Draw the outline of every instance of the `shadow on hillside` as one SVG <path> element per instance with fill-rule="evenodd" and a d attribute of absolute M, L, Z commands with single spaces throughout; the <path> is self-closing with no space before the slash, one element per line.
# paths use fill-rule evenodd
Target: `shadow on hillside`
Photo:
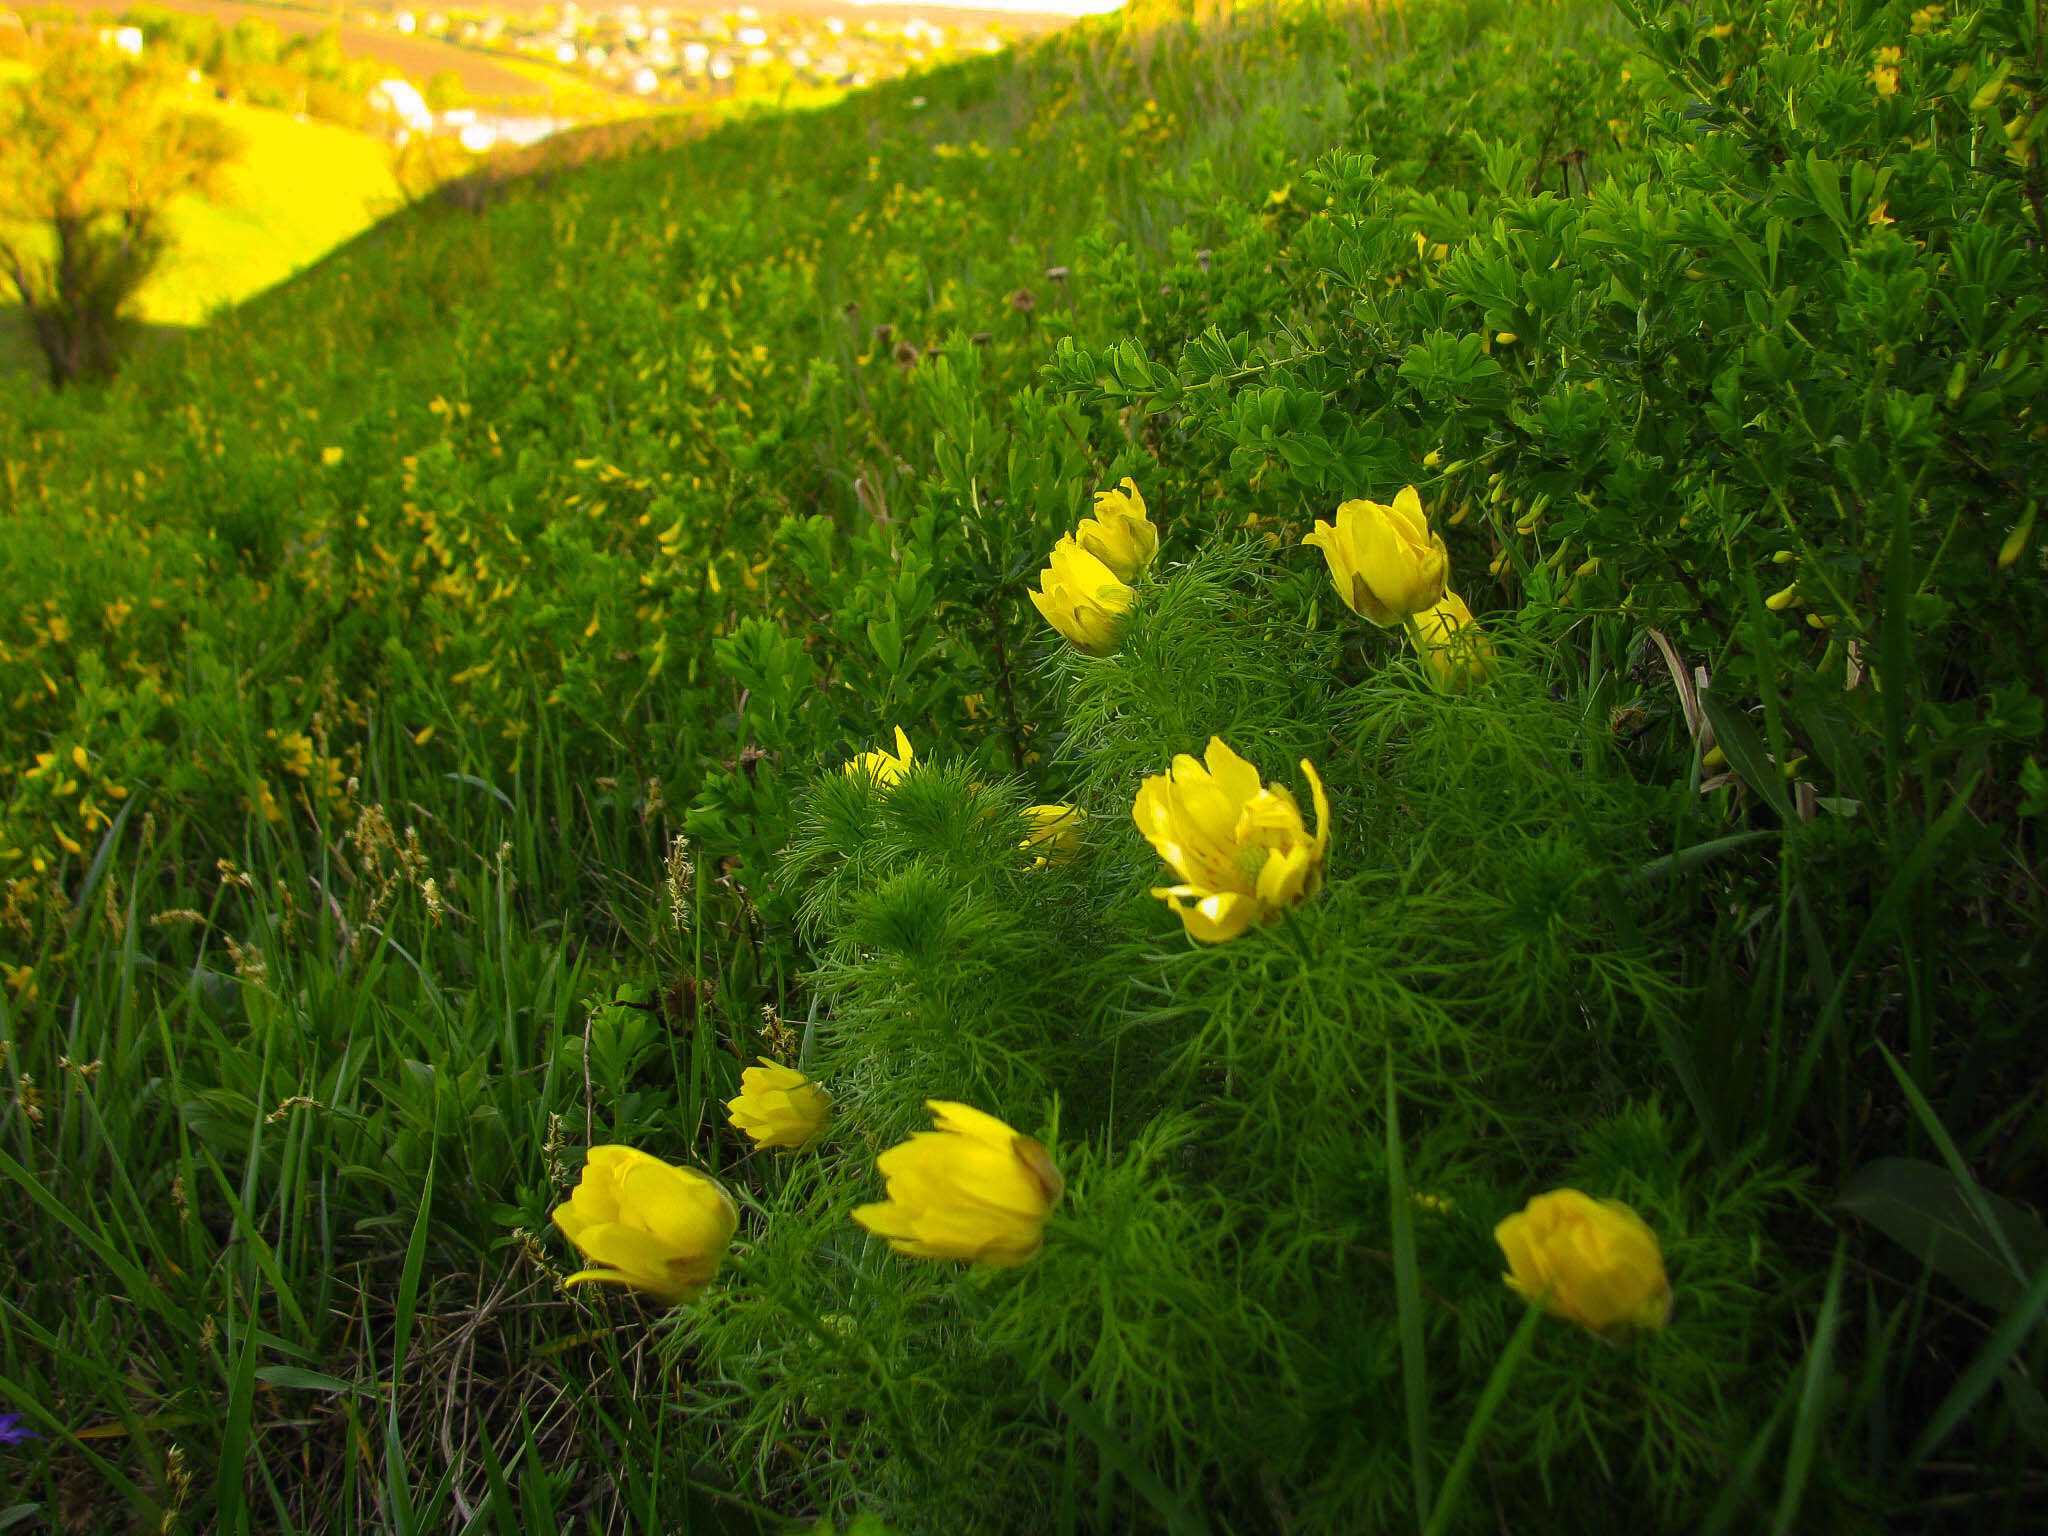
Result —
<path fill-rule="evenodd" d="M 568 128 L 528 146 L 496 152 L 476 169 L 437 188 L 429 197 L 445 205 L 476 213 L 516 186 L 544 181 L 553 174 L 637 151 L 666 149 L 701 135 L 717 124 L 709 112 L 682 111 Z"/>

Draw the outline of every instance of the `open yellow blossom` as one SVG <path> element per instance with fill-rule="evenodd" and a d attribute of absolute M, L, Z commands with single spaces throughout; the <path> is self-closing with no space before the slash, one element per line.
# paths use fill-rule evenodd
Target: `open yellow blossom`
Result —
<path fill-rule="evenodd" d="M 692 1169 L 676 1167 L 633 1148 L 609 1144 L 591 1148 L 581 1177 L 569 1200 L 552 1211 L 553 1222 L 588 1261 L 599 1266 L 569 1275 L 565 1283 L 598 1282 L 631 1286 L 674 1306 L 694 1299 L 716 1276 L 737 1225 L 737 1211 L 719 1183 Z"/>
<path fill-rule="evenodd" d="M 1416 487 L 1405 487 L 1390 505 L 1361 499 L 1341 503 L 1334 524 L 1318 521 L 1301 542 L 1323 550 L 1338 594 L 1354 612 L 1385 628 L 1439 603 L 1446 589 L 1448 562 L 1444 540 L 1430 529 Z"/>
<path fill-rule="evenodd" d="M 1319 775 L 1306 759 L 1299 764 L 1313 794 L 1318 829 L 1310 836 L 1292 793 L 1280 784 L 1261 785 L 1258 770 L 1214 736 L 1202 762 L 1187 754 L 1177 755 L 1168 774 L 1148 777 L 1140 787 L 1132 810 L 1137 826 L 1183 883 L 1151 891 L 1175 910 L 1190 937 L 1209 944 L 1236 938 L 1254 923 L 1264 923 L 1320 891 L 1330 832 L 1329 805 Z"/>
<path fill-rule="evenodd" d="M 1485 660 L 1493 655 L 1493 649 L 1462 598 L 1447 590 L 1441 602 L 1412 617 L 1409 631 L 1411 640 L 1427 661 L 1434 679 L 1444 689 L 1458 690 L 1485 677 Z"/>
<path fill-rule="evenodd" d="M 935 1126 L 884 1152 L 876 1162 L 886 1181 L 886 1201 L 855 1208 L 853 1219 L 899 1252 L 916 1257 L 960 1260 L 992 1267 L 1014 1267 L 1030 1259 L 1041 1245 L 1043 1225 L 1064 1192 L 1063 1180 L 1042 1145 L 989 1114 L 955 1101 L 927 1101 Z"/>
<path fill-rule="evenodd" d="M 1082 548 L 1100 560 L 1123 582 L 1129 583 L 1151 564 L 1159 547 L 1159 535 L 1132 477 L 1121 480 L 1121 489 L 1098 492 L 1094 498 L 1094 516 L 1080 522 L 1074 536 Z"/>
<path fill-rule="evenodd" d="M 1026 807 L 1024 817 L 1031 830 L 1019 847 L 1037 854 L 1032 863 L 1034 868 L 1066 863 L 1080 852 L 1085 814 L 1077 807 L 1061 804 L 1043 804 Z"/>
<path fill-rule="evenodd" d="M 727 1102 L 730 1123 L 747 1134 L 760 1147 L 800 1148 L 816 1137 L 830 1115 L 831 1097 L 802 1073 L 762 1056 L 760 1064 L 742 1071 L 740 1094 Z"/>
<path fill-rule="evenodd" d="M 1056 544 L 1041 575 L 1038 589 L 1027 592 L 1037 609 L 1061 635 L 1082 650 L 1099 656 L 1114 647 L 1123 614 L 1135 600 L 1135 594 L 1101 558 L 1087 551 L 1073 536 L 1063 536 Z"/>
<path fill-rule="evenodd" d="M 1520 1295 L 1597 1334 L 1620 1328 L 1658 1328 L 1669 1319 L 1671 1294 L 1657 1237 L 1629 1206 L 1614 1200 L 1596 1200 L 1575 1189 L 1564 1188 L 1534 1197 L 1524 1210 L 1499 1222 L 1494 1234 L 1510 1266 L 1505 1282 Z"/>
<path fill-rule="evenodd" d="M 884 748 L 857 755 L 846 764 L 845 771 L 849 777 L 864 772 L 872 776 L 878 785 L 885 787 L 894 786 L 908 771 L 914 762 L 914 751 L 906 734 L 900 726 L 894 728 L 896 751 L 893 756 Z"/>

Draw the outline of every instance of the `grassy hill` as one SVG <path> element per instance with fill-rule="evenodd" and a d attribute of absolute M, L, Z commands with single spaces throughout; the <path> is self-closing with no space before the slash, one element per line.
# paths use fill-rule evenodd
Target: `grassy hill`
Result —
<path fill-rule="evenodd" d="M 142 355 L 110 388 L 56 395 L 0 380 L 0 1047 L 0 1232 L 17 1265 L 0 1303 L 0 1399 L 42 1440 L 3 1448 L 18 1517 L 84 1529 L 425 1530 L 1378 1531 L 1696 1531 L 2025 1530 L 2042 1460 L 2044 1082 L 2038 1045 L 2045 596 L 2034 487 L 2044 400 L 2038 23 L 2024 4 L 1676 7 L 1421 0 L 1405 8 L 1137 7 L 1003 55 L 383 220 L 308 273 Z M 738 1221 L 721 1273 L 684 1303 L 594 1283 L 552 1220 L 596 1147 L 622 1145 L 719 1178 Z M 936 1252 L 994 1232 L 1014 1268 L 893 1252 L 850 1213 L 946 1186 L 878 1173 L 876 1155 L 933 1124 L 926 1100 L 970 1104 L 1043 1145 L 986 1141 Z M 834 1101 L 825 1131 L 796 1151 L 757 1146 L 726 1107 L 759 1056 L 801 1067 Z M 1128 477 L 1160 541 L 1117 573 L 1047 554 Z M 723 1248 L 669 1214 L 641 1243 L 656 1290 Z M 1593 1197 L 1537 1275 L 1517 1211 L 1565 1187 Z"/>

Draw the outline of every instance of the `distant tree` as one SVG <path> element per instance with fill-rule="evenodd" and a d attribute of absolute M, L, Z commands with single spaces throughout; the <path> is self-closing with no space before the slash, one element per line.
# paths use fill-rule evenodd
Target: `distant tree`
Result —
<path fill-rule="evenodd" d="M 169 246 L 162 218 L 169 200 L 187 190 L 206 190 L 240 146 L 234 133 L 216 120 L 179 110 L 162 67 L 130 60 L 81 41 L 53 50 L 37 75 L 10 88 L 0 103 L 0 271 L 18 294 L 54 386 L 111 375 L 118 363 L 127 307 Z"/>
<path fill-rule="evenodd" d="M 444 69 L 434 73 L 427 82 L 423 94 L 428 107 L 437 112 L 460 106 L 465 99 L 466 93 L 460 77 L 454 70 Z"/>

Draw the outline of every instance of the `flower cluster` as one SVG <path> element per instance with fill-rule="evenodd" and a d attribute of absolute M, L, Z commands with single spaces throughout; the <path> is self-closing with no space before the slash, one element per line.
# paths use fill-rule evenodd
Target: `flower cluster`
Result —
<path fill-rule="evenodd" d="M 598 1282 L 631 1286 L 674 1306 L 694 1299 L 716 1277 L 737 1224 L 737 1211 L 728 1193 L 715 1181 L 693 1169 L 675 1167 L 634 1148 L 609 1144 L 591 1148 L 580 1180 L 569 1200 L 551 1213 L 556 1227 L 594 1266 L 569 1275 L 564 1283 Z"/>
<path fill-rule="evenodd" d="M 1132 813 L 1141 832 L 1180 879 L 1180 884 L 1153 890 L 1180 918 L 1190 938 L 1213 944 L 1234 938 L 1255 923 L 1266 923 L 1320 890 L 1330 834 L 1328 802 L 1319 775 L 1306 759 L 1300 765 L 1314 800 L 1318 826 L 1309 834 L 1293 795 L 1281 784 L 1262 785 L 1258 771 L 1219 738 L 1211 738 L 1203 761 L 1181 753 L 1167 774 L 1146 778 L 1138 792 Z"/>
<path fill-rule="evenodd" d="M 849 776 L 868 775 L 880 786 L 886 788 L 894 785 L 909 771 L 914 761 L 914 750 L 904 730 L 900 726 L 894 728 L 896 751 L 893 756 L 885 748 L 859 754 L 847 763 L 845 771 Z"/>
<path fill-rule="evenodd" d="M 746 1068 L 741 1075 L 741 1093 L 727 1103 L 730 1123 L 749 1136 L 759 1148 L 799 1149 L 817 1137 L 829 1116 L 832 1102 L 828 1094 L 800 1072 L 762 1056 L 759 1066 Z"/>
<path fill-rule="evenodd" d="M 1519 1296 L 1604 1337 L 1663 1326 L 1670 1315 L 1672 1299 L 1657 1236 L 1627 1204 L 1613 1200 L 1597 1200 L 1567 1187 L 1532 1198 L 1524 1210 L 1501 1221 L 1493 1232 L 1510 1265 L 1505 1281 Z"/>
<path fill-rule="evenodd" d="M 1339 595 L 1350 609 L 1379 627 L 1403 627 L 1439 685 L 1454 691 L 1482 678 L 1492 650 L 1463 600 L 1448 588 L 1449 566 L 1445 542 L 1430 527 L 1416 487 L 1408 485 L 1388 505 L 1360 498 L 1341 503 L 1334 523 L 1318 521 L 1302 543 L 1322 549 Z"/>
<path fill-rule="evenodd" d="M 999 1119 L 959 1102 L 928 1100 L 935 1126 L 882 1154 L 876 1163 L 886 1180 L 886 1200 L 856 1208 L 852 1218 L 901 1253 L 917 1257 L 958 1260 L 1001 1268 L 1019 1266 L 1038 1252 L 1044 1224 L 1065 1190 L 1062 1177 L 1039 1141 L 1021 1135 Z"/>
<path fill-rule="evenodd" d="M 1195 942 L 1225 943 L 1316 895 L 1323 884 L 1332 828 L 1329 800 L 1313 763 L 1299 762 L 1315 808 L 1312 831 L 1291 789 L 1270 781 L 1219 737 L 1211 737 L 1202 759 L 1184 753 L 1139 786 L 1131 809 L 1136 826 L 1178 880 L 1155 890 Z M 886 1196 L 851 1211 L 853 1221 L 907 1256 L 1009 1269 L 1034 1257 L 1065 1184 L 1044 1146 L 989 1113 L 953 1100 L 929 1100 L 934 1124 L 878 1156 Z M 572 1198 L 553 1213 L 556 1225 L 594 1265 L 567 1278 L 629 1285 L 673 1305 L 694 1299 L 716 1275 L 738 1222 L 734 1203 L 714 1180 L 629 1148 L 595 1147 Z M 1448 587 L 1448 556 L 1411 485 L 1390 503 L 1349 500 L 1302 541 L 1323 551 L 1339 594 L 1351 609 L 1378 626 L 1404 628 L 1438 685 L 1455 690 L 1481 678 L 1492 651 L 1466 604 Z M 1627 1206 L 1566 1189 L 1540 1196 L 1495 1228 L 1515 1293 L 1602 1336 L 1662 1326 L 1671 1295 L 1655 1235 Z M 1111 649 L 1137 593 L 1130 584 L 1156 559 L 1160 538 L 1134 483 L 1095 498 L 1095 514 L 1059 540 L 1031 600 L 1065 638 L 1095 655 Z M 800 1150 L 821 1136 L 832 1114 L 832 1096 L 803 1073 L 765 1057 L 742 1073 L 740 1091 L 727 1105 L 730 1122 L 760 1149 Z M 1038 869 L 1070 861 L 1080 851 L 1086 818 L 1079 807 L 1050 802 L 1026 808 L 1021 849 Z M 856 754 L 844 769 L 886 791 L 895 787 L 917 763 L 913 743 L 899 725 L 893 747 Z"/>
<path fill-rule="evenodd" d="M 852 1219 L 905 1255 L 1007 1268 L 1022 1264 L 1038 1252 L 1045 1223 L 1064 1194 L 1063 1179 L 1043 1145 L 987 1113 L 959 1102 L 928 1100 L 935 1127 L 881 1154 L 876 1165 L 886 1179 L 885 1200 L 855 1208 Z M 567 1276 L 564 1284 L 597 1282 L 631 1287 L 673 1307 L 695 1300 L 718 1274 L 737 1226 L 737 1208 L 722 1186 L 708 1176 L 625 1146 L 594 1146 L 571 1198 L 551 1213 L 555 1225 L 593 1266 Z M 763 1146 L 803 1146 L 821 1130 L 831 1100 L 803 1075 L 764 1060 L 764 1069 L 748 1069 L 740 1096 L 731 1101 L 732 1121 Z"/>
<path fill-rule="evenodd" d="M 1082 520 L 1073 534 L 1058 539 L 1030 599 L 1047 621 L 1078 649 L 1103 656 L 1114 647 L 1124 615 L 1137 599 L 1132 583 L 1157 557 L 1159 538 L 1142 496 L 1131 477 L 1124 477 L 1120 489 L 1096 493 L 1093 517 Z"/>

